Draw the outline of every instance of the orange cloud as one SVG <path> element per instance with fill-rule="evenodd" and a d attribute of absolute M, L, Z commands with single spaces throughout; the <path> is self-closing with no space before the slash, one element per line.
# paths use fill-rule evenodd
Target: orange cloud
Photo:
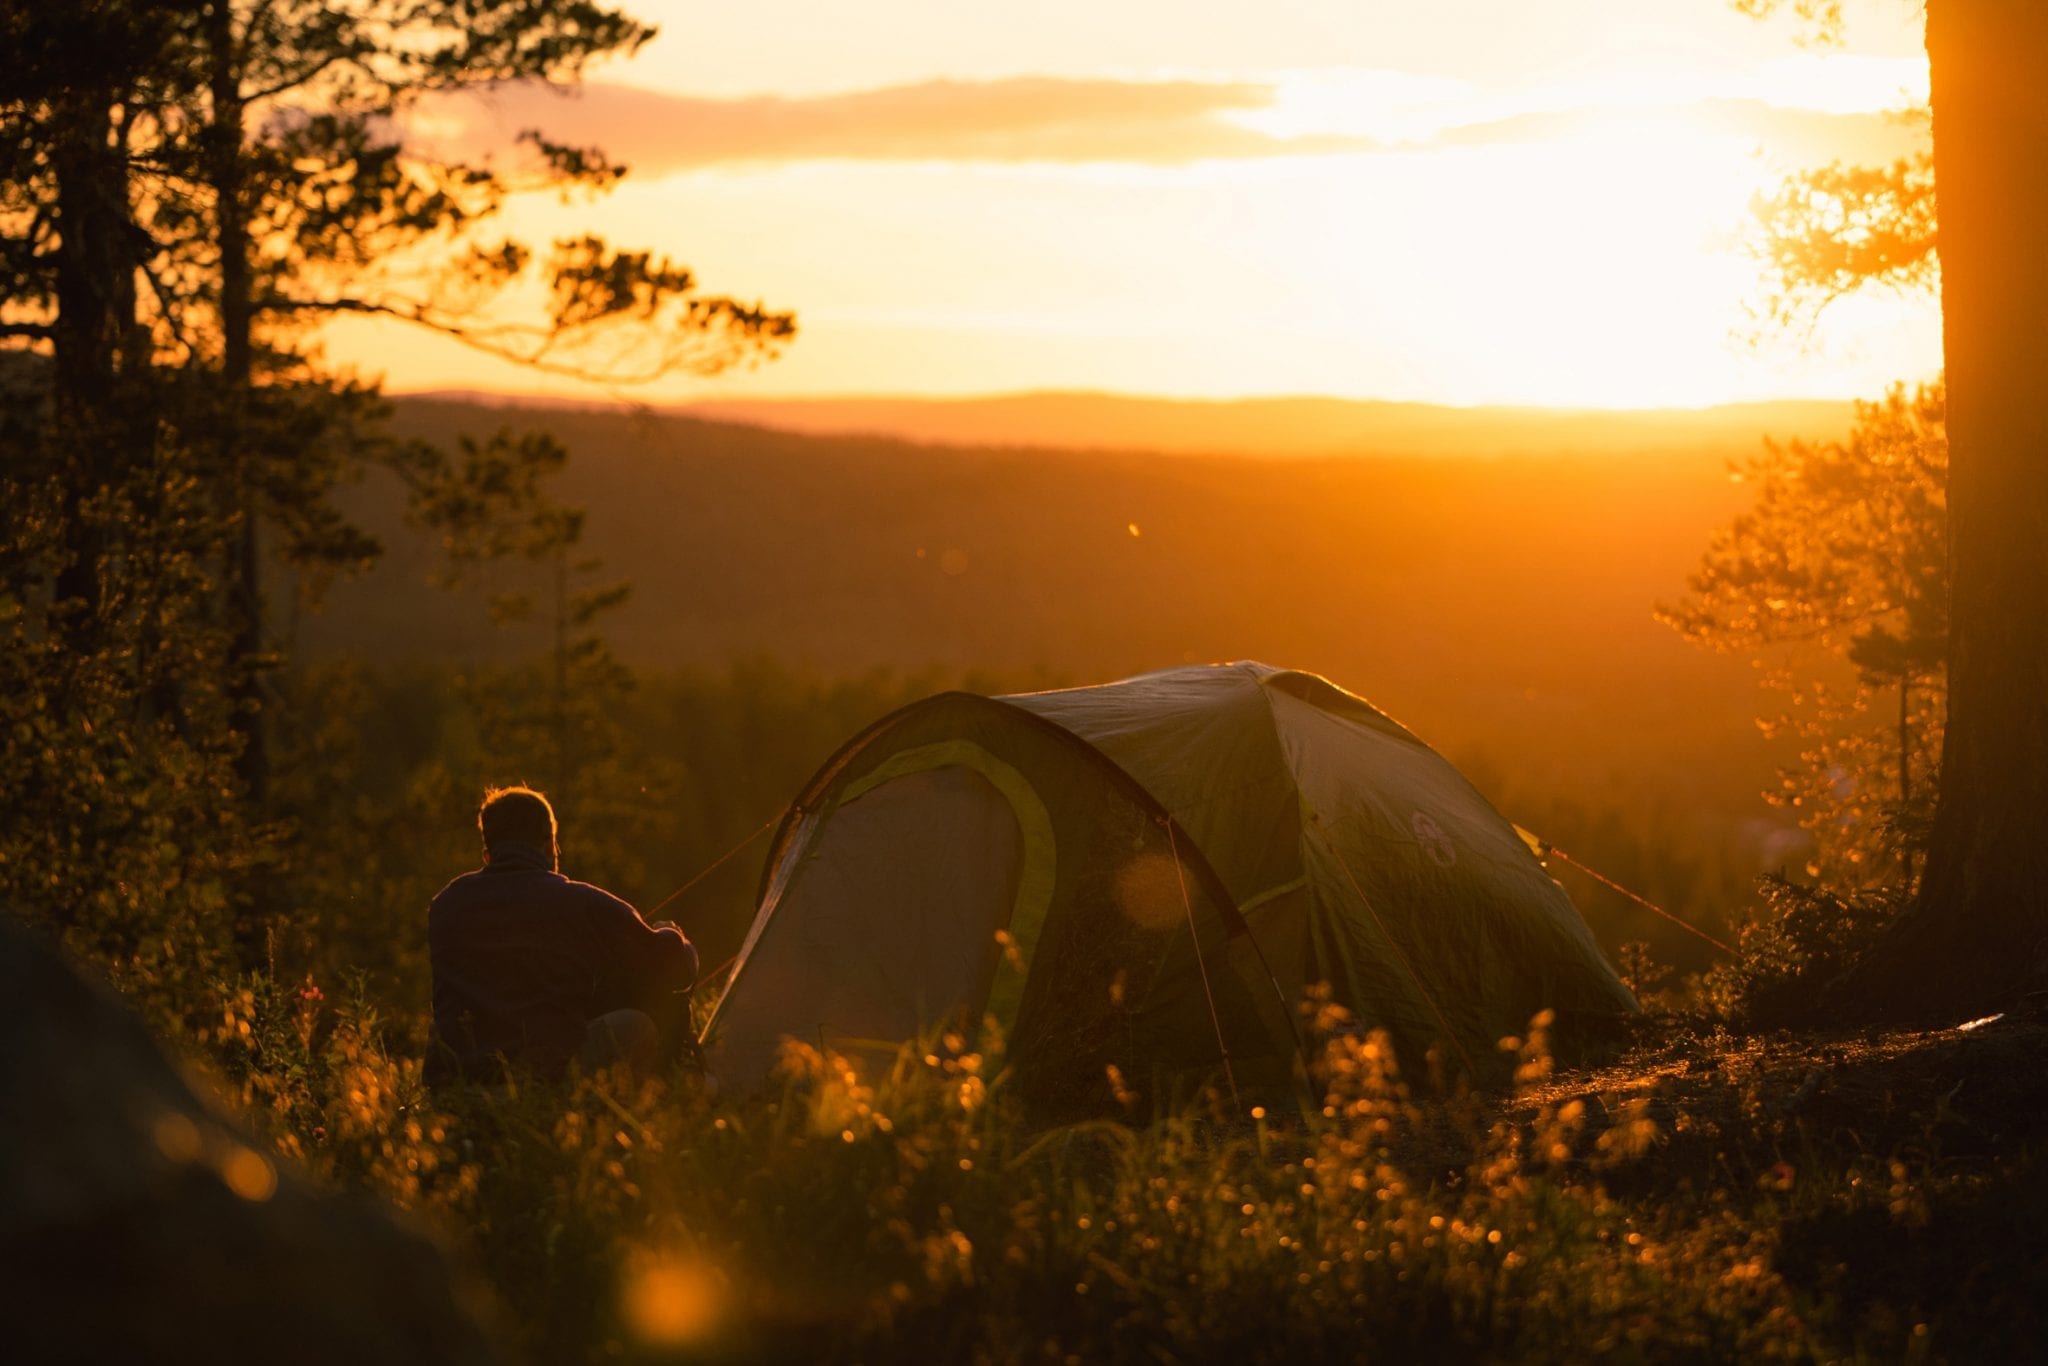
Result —
<path fill-rule="evenodd" d="M 1882 114 L 1843 114 L 1787 109 L 1752 98 L 1707 99 L 1636 111 L 1606 106 L 1524 113 L 1456 123 L 1426 137 L 1379 138 L 1357 131 L 1303 129 L 1285 136 L 1251 125 L 1278 100 L 1279 86 L 1262 82 L 1150 81 L 1032 77 L 980 82 L 945 80 L 819 97 L 700 98 L 598 83 L 567 93 L 529 84 L 437 101 L 414 116 L 408 134 L 444 153 L 479 155 L 506 150 L 520 130 L 539 127 L 557 142 L 597 146 L 646 177 L 718 165 L 816 160 L 1179 164 L 1322 153 L 1397 151 L 1547 140 L 1597 122 L 1684 111 L 1753 138 L 1782 162 L 1803 165 L 1839 160 L 1887 160 L 1925 144 L 1925 129 Z"/>
<path fill-rule="evenodd" d="M 724 163 L 834 159 L 1181 164 L 1207 158 L 1241 158 L 1363 144 L 1360 139 L 1284 139 L 1234 124 L 1226 115 L 1269 107 L 1274 89 L 1262 84 L 1185 81 L 1137 82 L 1051 78 L 1019 78 L 988 82 L 941 81 L 812 98 L 705 99 L 595 83 L 569 95 L 530 85 L 504 87 L 486 97 L 442 101 L 415 126 L 440 148 L 476 152 L 504 146 L 523 128 L 542 127 L 555 141 L 595 145 L 646 175 Z"/>

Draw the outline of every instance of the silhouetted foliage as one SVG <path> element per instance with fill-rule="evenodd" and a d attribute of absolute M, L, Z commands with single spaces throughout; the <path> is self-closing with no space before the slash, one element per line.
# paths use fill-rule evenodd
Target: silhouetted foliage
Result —
<path fill-rule="evenodd" d="M 1879 167 L 1836 164 L 1795 174 L 1754 203 L 1755 228 L 1748 245 L 1763 271 L 1764 294 L 1752 310 L 1765 331 L 1810 330 L 1830 303 L 1862 288 L 1887 287 L 1910 292 L 1939 291 L 1932 155 L 1924 153 Z"/>
<path fill-rule="evenodd" d="M 1790 186 L 1778 200 L 1789 226 L 1765 231 L 1780 270 L 1777 298 L 1827 298 L 1864 280 L 1941 286 L 1949 428 L 1957 437 L 1950 490 L 1951 686 L 1937 802 L 1927 829 L 1928 862 L 1919 900 L 1846 983 L 1840 999 L 1858 1010 L 1888 1014 L 1965 1011 L 2041 985 L 2048 836 L 2041 823 L 2048 806 L 2048 704 L 2039 685 L 2048 651 L 2048 584 L 2038 554 L 2038 527 L 2048 500 L 2048 464 L 2041 457 L 2041 272 L 2033 244 L 2011 226 L 2031 219 L 2048 137 L 2037 107 L 2042 16 L 2034 7 L 1983 0 L 1947 0 L 1926 10 L 1934 154 L 1881 171 L 1833 171 Z M 1779 8 L 1779 0 L 1737 0 L 1738 7 L 1759 15 Z M 1937 177 L 1941 262 L 1935 265 Z"/>
<path fill-rule="evenodd" d="M 1769 800 L 1792 809 L 1816 843 L 1808 874 L 1854 885 L 1881 878 L 1911 881 L 1913 855 L 1930 816 L 1946 697 L 1947 609 L 1946 442 L 1941 388 L 1925 386 L 1911 397 L 1897 385 L 1882 402 L 1862 404 L 1846 442 L 1767 442 L 1763 454 L 1735 468 L 1735 477 L 1756 488 L 1754 505 L 1714 539 L 1689 583 L 1690 597 L 1660 607 L 1658 617 L 1693 642 L 1717 651 L 1750 653 L 1784 706 L 1759 722 L 1768 732 L 1794 735 L 1802 746 L 1799 769 L 1786 771 Z M 1896 692 L 1896 707 L 1880 713 L 1882 691 Z"/>
<path fill-rule="evenodd" d="M 1707 1002 L 1724 1017 L 1748 1027 L 1770 1027 L 1809 1018 L 1815 996 L 1866 952 L 1909 903 L 1911 892 L 1899 883 L 1852 890 L 1800 884 L 1776 875 L 1761 879 L 1764 907 L 1740 928 L 1737 960 L 1717 966 L 1706 981 Z"/>
<path fill-rule="evenodd" d="M 515 79 L 572 84 L 594 58 L 637 49 L 653 32 L 615 9 L 581 0 L 173 0 L 96 0 L 82 5 L 8 5 L 0 15 L 0 333 L 11 390 L 0 496 L 8 554 L 0 608 L 24 669 L 0 719 L 47 718 L 35 761 L 65 793 L 50 809 L 99 812 L 164 798 L 122 784 L 198 764 L 180 820 L 191 835 L 224 821 L 240 832 L 220 869 L 257 869 L 256 849 L 294 814 L 271 797 L 270 728 L 286 688 L 266 603 L 266 565 L 285 564 L 308 596 L 377 555 L 378 544 L 339 513 L 334 494 L 370 464 L 396 469 L 417 491 L 416 520 L 459 545 L 476 534 L 472 505 L 563 558 L 575 540 L 575 514 L 548 505 L 539 477 L 493 486 L 504 456 L 532 454 L 508 435 L 457 457 L 388 436 L 377 386 L 321 369 L 311 327 L 342 313 L 404 319 L 530 366 L 624 383 L 768 356 L 795 331 L 791 317 L 702 292 L 684 267 L 583 234 L 540 250 L 495 233 L 506 203 L 521 191 L 603 192 L 625 172 L 595 149 L 565 148 L 530 130 L 514 165 L 447 159 L 406 136 L 418 102 Z M 283 888 L 226 874 L 206 884 L 233 902 L 241 959 L 256 963 Z M 22 909 L 80 929 L 101 890 L 24 882 Z M 619 590 L 564 591 L 555 608 L 566 632 L 617 599 Z M 545 300 L 536 320 L 509 303 L 525 282 Z M 138 756 L 135 768 L 98 766 L 94 745 Z M 68 877 L 90 879 L 115 859 L 83 857 Z M 557 711 L 569 683 L 557 667 Z M 29 819 L 18 792 L 8 815 Z"/>
<path fill-rule="evenodd" d="M 2048 698 L 2048 567 L 2040 552 L 2040 528 L 2048 510 L 2048 468 L 2039 398 L 2044 377 L 2043 319 L 2048 317 L 2048 282 L 2031 239 L 2014 226 L 2039 217 L 2048 132 L 2039 96 L 2048 12 L 1993 0 L 1948 0 L 1926 11 L 1941 225 L 1943 334 L 1950 438 L 1950 691 L 1941 780 L 1919 900 L 1850 976 L 1839 999 L 1856 1010 L 1897 1016 L 1980 1011 L 2048 985 Z"/>
<path fill-rule="evenodd" d="M 1790 14 L 1796 23 L 1799 41 L 1823 45 L 1839 42 L 1843 34 L 1844 16 L 1842 0 L 1728 0 L 1735 10 L 1756 19 L 1765 19 L 1782 12 Z"/>
<path fill-rule="evenodd" d="M 1836 164 L 1790 174 L 1776 189 L 1753 200 L 1749 250 L 1759 263 L 1765 292 L 1751 307 L 1763 334 L 1812 328 L 1829 303 L 1870 286 L 1935 292 L 1939 290 L 1934 162 L 1931 152 L 1902 158 L 1883 166 Z M 1803 40 L 1829 46 L 1841 41 L 1846 26 L 1841 0 L 1730 0 L 1734 8 L 1758 20 L 1789 11 Z M 1901 112 L 1897 117 L 1921 125 L 1931 122 L 1931 110 L 1923 106 Z"/>

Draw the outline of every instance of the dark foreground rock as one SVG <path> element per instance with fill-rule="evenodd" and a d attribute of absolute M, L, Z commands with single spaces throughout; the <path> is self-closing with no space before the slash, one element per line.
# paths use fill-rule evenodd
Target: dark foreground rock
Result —
<path fill-rule="evenodd" d="M 108 990 L 83 978 L 52 946 L 0 914 L 0 1299 L 8 1305 L 0 1331 L 0 1356 L 11 1362 L 292 1363 L 481 1363 L 499 1360 L 438 1247 L 368 1198 L 323 1196 L 284 1168 L 261 1145 L 202 1103 L 140 1023 Z"/>

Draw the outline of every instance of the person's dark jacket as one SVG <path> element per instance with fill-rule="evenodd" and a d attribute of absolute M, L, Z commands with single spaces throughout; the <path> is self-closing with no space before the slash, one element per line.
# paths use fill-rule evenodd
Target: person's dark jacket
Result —
<path fill-rule="evenodd" d="M 496 852 L 483 868 L 455 878 L 432 899 L 428 918 L 437 1072 L 488 1073 L 501 1057 L 540 1071 L 560 1071 L 582 1046 L 588 1021 L 614 1010 L 633 1007 L 661 1019 L 671 996 L 695 983 L 698 952 L 678 930 L 649 926 L 630 904 L 594 886 L 562 877 L 541 854 L 516 846 Z"/>

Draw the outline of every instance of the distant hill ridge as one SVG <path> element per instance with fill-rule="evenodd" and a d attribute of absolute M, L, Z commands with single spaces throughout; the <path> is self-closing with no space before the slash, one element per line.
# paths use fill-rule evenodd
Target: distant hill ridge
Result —
<path fill-rule="evenodd" d="M 1085 450 L 1269 456 L 1359 456 L 1491 458 L 1695 453 L 1753 449 L 1760 435 L 1828 437 L 1847 431 L 1854 405 L 1842 400 L 1789 400 L 1685 409 L 1618 410 L 1496 406 L 1467 407 L 1309 396 L 1205 400 L 1073 391 L 1047 391 L 959 398 L 887 396 L 714 399 L 648 407 L 656 413 L 807 435 L 877 437 L 929 445 L 1003 449 Z M 614 401 L 585 401 L 446 391 L 412 398 L 492 406 L 593 411 L 622 407 Z"/>

